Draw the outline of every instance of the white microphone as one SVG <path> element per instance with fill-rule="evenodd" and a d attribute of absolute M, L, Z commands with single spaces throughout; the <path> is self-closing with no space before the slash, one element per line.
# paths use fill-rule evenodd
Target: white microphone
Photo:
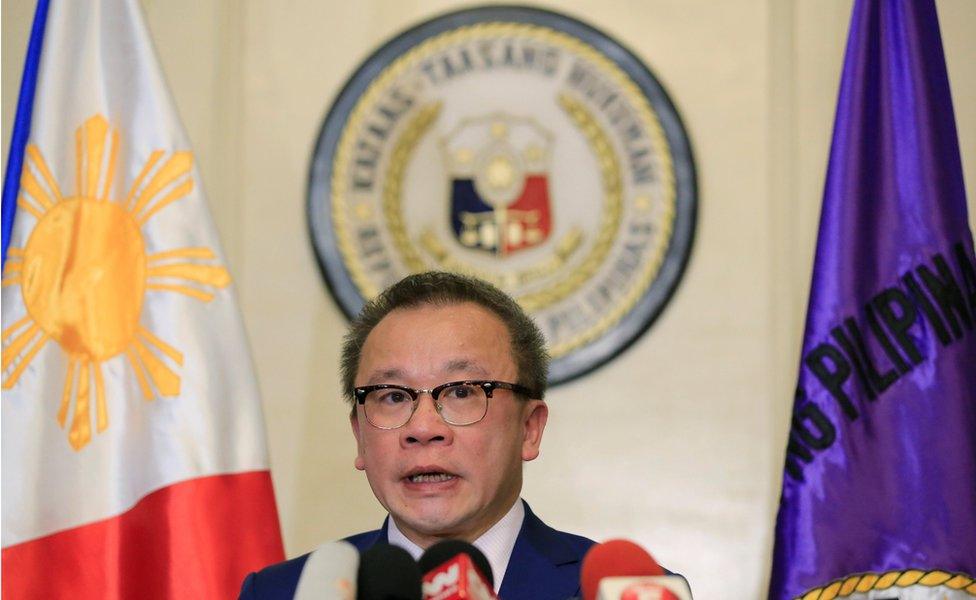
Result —
<path fill-rule="evenodd" d="M 359 554 L 355 546 L 346 541 L 324 543 L 311 553 L 306 561 L 299 580 L 294 597 L 295 600 L 355 600 L 357 575 L 359 563 Z"/>
<path fill-rule="evenodd" d="M 692 600 L 691 592 L 686 582 L 682 577 L 674 575 L 663 575 L 661 576 L 626 577 L 606 577 L 600 580 L 598 589 L 597 600 Z"/>

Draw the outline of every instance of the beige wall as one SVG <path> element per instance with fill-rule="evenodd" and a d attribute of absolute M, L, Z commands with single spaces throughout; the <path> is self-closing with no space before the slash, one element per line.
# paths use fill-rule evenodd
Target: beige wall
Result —
<path fill-rule="evenodd" d="M 700 598 L 760 598 L 765 590 L 785 440 L 840 67 L 850 7 L 848 0 L 645 0 L 640 2 L 568 0 L 538 3 L 588 21 L 628 46 L 653 69 L 679 107 L 694 144 L 700 176 L 700 209 L 696 245 L 684 279 L 668 308 L 647 335 L 609 366 L 551 392 L 551 416 L 541 459 L 529 465 L 524 496 L 551 525 L 600 539 L 625 535 L 645 545 L 664 564 L 687 575 Z M 311 149 L 323 116 L 342 83 L 373 49 L 408 25 L 465 3 L 451 1 L 193 0 L 143 0 L 160 57 L 202 167 L 204 184 L 235 275 L 263 392 L 274 476 L 288 555 L 297 555 L 321 541 L 377 526 L 383 516 L 362 475 L 352 468 L 354 450 L 337 384 L 336 363 L 344 321 L 320 279 L 305 230 L 305 185 Z M 938 0 L 969 190 L 976 180 L 976 1 Z M 3 0 L 3 149 L 6 153 L 32 5 L 29 0 Z M 971 192 L 971 223 L 976 223 L 976 203 Z"/>

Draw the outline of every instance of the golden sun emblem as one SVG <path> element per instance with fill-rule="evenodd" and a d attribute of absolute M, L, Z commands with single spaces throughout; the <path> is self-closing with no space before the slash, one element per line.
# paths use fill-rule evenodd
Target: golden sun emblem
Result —
<path fill-rule="evenodd" d="M 57 421 L 64 429 L 73 398 L 74 402 L 68 441 L 78 451 L 91 441 L 91 404 L 94 396 L 96 428 L 99 434 L 109 426 L 101 364 L 123 353 L 127 357 L 145 400 L 180 394 L 180 378 L 170 365 L 183 365 L 183 355 L 139 323 L 147 291 L 176 292 L 208 303 L 214 296 L 206 288 L 224 288 L 231 278 L 223 266 L 204 263 L 217 257 L 207 247 L 188 247 L 148 254 L 142 227 L 163 208 L 185 197 L 193 188 L 191 152 L 174 151 L 164 163 L 165 151 L 153 150 L 124 200 L 110 199 L 120 147 L 120 136 L 101 115 L 94 115 L 76 130 L 76 196 L 64 197 L 36 144 L 28 145 L 17 206 L 38 219 L 23 248 L 9 248 L 2 286 L 19 285 L 28 315 L 2 331 L 2 389 L 11 389 L 40 350 L 53 338 L 69 358 Z"/>

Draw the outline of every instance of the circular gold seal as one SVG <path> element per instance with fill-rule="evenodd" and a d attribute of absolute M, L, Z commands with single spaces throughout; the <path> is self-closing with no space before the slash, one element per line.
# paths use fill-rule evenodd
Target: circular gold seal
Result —
<path fill-rule="evenodd" d="M 657 80 L 637 58 L 606 35 L 574 19 L 549 11 L 519 7 L 485 7 L 445 14 L 401 34 L 376 51 L 349 80 L 326 117 L 312 161 L 308 203 L 310 228 L 320 266 L 334 296 L 347 315 L 356 315 L 365 301 L 409 273 L 431 270 L 457 271 L 491 281 L 515 297 L 534 316 L 550 343 L 553 384 L 576 377 L 606 362 L 641 335 L 663 308 L 680 279 L 693 239 L 697 198 L 692 153 L 677 112 Z"/>

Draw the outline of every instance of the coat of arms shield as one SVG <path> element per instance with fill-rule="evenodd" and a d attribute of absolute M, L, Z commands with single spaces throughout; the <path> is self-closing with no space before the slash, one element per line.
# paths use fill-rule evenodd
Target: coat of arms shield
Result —
<path fill-rule="evenodd" d="M 443 139 L 445 159 L 451 178 L 451 227 L 457 240 L 462 246 L 504 256 L 539 245 L 549 237 L 552 227 L 547 164 L 551 146 L 552 135 L 531 119 L 521 119 L 505 113 L 498 113 L 464 121 Z"/>

